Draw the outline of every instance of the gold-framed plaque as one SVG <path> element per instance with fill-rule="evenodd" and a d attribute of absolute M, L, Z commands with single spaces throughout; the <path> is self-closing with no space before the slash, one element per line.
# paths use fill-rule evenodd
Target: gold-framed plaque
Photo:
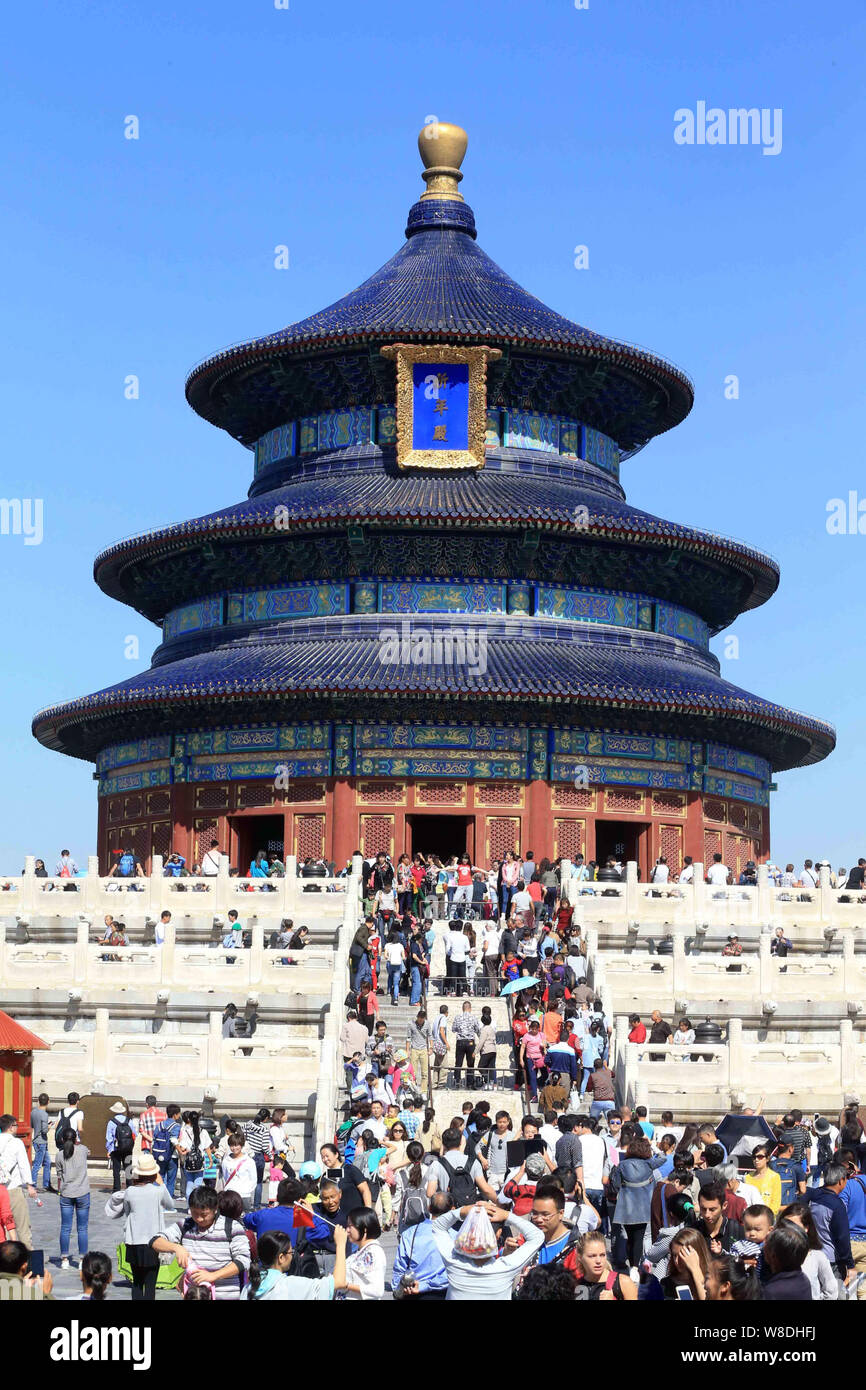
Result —
<path fill-rule="evenodd" d="M 380 348 L 382 355 L 396 361 L 397 461 L 400 469 L 475 469 L 483 467 L 486 429 L 486 387 L 487 363 L 501 357 L 500 349 L 486 346 L 421 345 L 397 343 Z"/>

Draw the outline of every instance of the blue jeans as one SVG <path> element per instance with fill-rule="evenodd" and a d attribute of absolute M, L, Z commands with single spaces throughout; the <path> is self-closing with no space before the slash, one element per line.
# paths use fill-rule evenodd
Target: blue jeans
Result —
<path fill-rule="evenodd" d="M 594 1100 L 591 1105 L 590 1112 L 591 1117 L 596 1118 L 616 1108 L 616 1101 Z"/>
<path fill-rule="evenodd" d="M 358 961 L 354 976 L 353 987 L 356 993 L 360 990 L 361 984 L 365 981 L 370 981 L 372 984 L 372 977 L 369 959 L 366 955 L 362 955 Z"/>
<path fill-rule="evenodd" d="M 174 1197 L 178 1168 L 178 1161 L 177 1157 L 171 1157 L 160 1164 L 160 1172 L 163 1183 L 170 1196 Z"/>
<path fill-rule="evenodd" d="M 88 1228 L 91 1197 L 87 1195 L 68 1198 L 61 1195 L 60 1200 L 61 1227 L 60 1232 L 60 1252 L 62 1257 L 69 1257 L 70 1238 L 74 1215 L 76 1221 L 78 1248 L 79 1255 L 82 1256 L 88 1252 Z"/>
<path fill-rule="evenodd" d="M 416 966 L 412 966 L 410 975 L 411 983 L 410 1004 L 414 1006 L 420 1002 L 422 993 L 422 982 L 420 969 Z"/>
<path fill-rule="evenodd" d="M 204 1181 L 204 1169 L 197 1172 L 190 1172 L 185 1169 L 183 1173 L 184 1181 L 184 1195 L 188 1198 L 192 1190 L 197 1187 L 202 1185 Z"/>
<path fill-rule="evenodd" d="M 503 917 L 507 917 L 508 908 L 515 891 L 514 887 L 503 883 L 501 889 L 501 909 Z"/>
<path fill-rule="evenodd" d="M 51 1185 L 51 1166 L 48 1151 L 47 1141 L 33 1141 L 32 1181 L 34 1186 L 38 1185 L 40 1166 L 42 1170 L 42 1185 L 44 1189 Z"/>
<path fill-rule="evenodd" d="M 533 1100 L 537 1100 L 538 1085 L 537 1072 L 536 1066 L 531 1057 L 526 1054 L 525 1061 L 525 1067 L 531 1096 Z"/>
<path fill-rule="evenodd" d="M 398 1003 L 399 987 L 403 966 L 399 963 L 395 965 L 387 964 L 388 990 L 394 1003 Z"/>
<path fill-rule="evenodd" d="M 587 1089 L 589 1079 L 593 1071 L 593 1067 L 588 1067 L 584 1066 L 582 1079 L 581 1081 L 580 1094 L 584 1095 Z"/>
<path fill-rule="evenodd" d="M 601 1221 L 601 1231 L 606 1232 L 608 1224 L 607 1213 L 607 1207 L 604 1189 L 587 1189 L 585 1194 L 587 1200 L 597 1212 Z"/>
<path fill-rule="evenodd" d="M 264 1151 L 260 1151 L 253 1154 L 257 1177 L 257 1183 L 254 1190 L 253 1201 L 253 1206 L 258 1207 L 262 1205 L 263 1185 L 266 1162 L 266 1157 Z"/>

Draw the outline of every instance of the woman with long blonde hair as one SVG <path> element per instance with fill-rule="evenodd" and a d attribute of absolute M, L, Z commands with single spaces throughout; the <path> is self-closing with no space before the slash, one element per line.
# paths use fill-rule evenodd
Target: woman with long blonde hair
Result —
<path fill-rule="evenodd" d="M 610 1266 L 604 1236 L 598 1231 L 589 1231 L 578 1241 L 577 1276 L 578 1286 L 586 1289 L 589 1301 L 636 1301 L 638 1296 L 637 1285 L 627 1275 L 615 1273 Z"/>

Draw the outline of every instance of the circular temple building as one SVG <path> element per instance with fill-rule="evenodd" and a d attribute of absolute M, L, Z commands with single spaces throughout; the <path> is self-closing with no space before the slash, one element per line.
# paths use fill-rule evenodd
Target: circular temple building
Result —
<path fill-rule="evenodd" d="M 216 839 L 243 873 L 259 848 L 343 862 L 354 852 L 467 852 L 482 862 L 515 848 L 566 857 L 637 859 L 644 877 L 660 853 L 677 872 L 686 853 L 708 862 L 719 851 L 733 870 L 769 853 L 769 794 L 773 772 L 816 762 L 834 747 L 832 727 L 739 689 L 722 678 L 708 638 L 774 594 L 780 576 L 772 559 L 739 543 L 650 515 L 629 505 L 619 479 L 622 462 L 686 417 L 694 400 L 690 380 L 668 362 L 562 318 L 514 282 L 477 244 L 474 214 L 458 191 L 467 136 L 455 126 L 427 126 L 419 138 L 426 190 L 409 211 L 403 247 L 358 289 L 300 323 L 215 354 L 192 371 L 185 390 L 193 410 L 251 450 L 255 465 L 247 501 L 116 544 L 96 558 L 95 579 L 102 589 L 163 628 L 150 669 L 108 689 L 40 712 L 34 735 L 48 747 L 95 763 L 99 782 L 98 852 L 103 870 L 122 844 L 144 862 L 175 849 L 192 865 Z"/>

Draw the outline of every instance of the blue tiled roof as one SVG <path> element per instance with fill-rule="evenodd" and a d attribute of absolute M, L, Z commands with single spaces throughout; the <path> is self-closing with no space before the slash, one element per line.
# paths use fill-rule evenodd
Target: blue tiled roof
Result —
<path fill-rule="evenodd" d="M 778 587 L 778 568 L 770 558 L 742 543 L 652 516 L 636 508 L 617 495 L 552 477 L 478 471 L 458 473 L 388 472 L 381 467 L 311 478 L 306 477 L 222 510 L 122 541 L 98 555 L 93 568 L 97 581 L 109 594 L 123 594 L 116 582 L 118 571 L 136 559 L 182 541 L 198 544 L 205 538 L 272 533 L 276 539 L 282 533 L 274 528 L 275 508 L 285 508 L 292 524 L 282 531 L 369 522 L 443 521 L 454 527 L 508 524 L 517 528 L 553 528 L 593 538 L 656 540 L 681 549 L 697 550 L 754 577 L 751 606 L 765 601 Z M 576 528 L 576 507 L 587 506 L 589 521 Z"/>
<path fill-rule="evenodd" d="M 742 721 L 801 738 L 803 751 L 796 761 L 801 765 L 824 757 L 836 740 L 831 726 L 759 698 L 724 681 L 707 661 L 678 656 L 657 639 L 601 642 L 585 637 L 572 641 L 504 638 L 488 641 L 485 674 L 471 675 L 467 665 L 384 664 L 378 636 L 268 640 L 260 635 L 254 640 L 234 642 L 151 669 L 98 693 L 42 711 L 34 721 L 34 732 L 48 741 L 65 725 L 61 738 L 75 752 L 75 726 L 142 705 L 177 706 L 179 710 L 191 702 L 298 696 L 357 696 L 369 701 L 395 695 L 412 695 L 419 699 L 476 698 L 482 703 L 494 699 L 501 714 L 502 701 L 554 702 L 576 713 L 579 706 L 656 710 Z"/>
<path fill-rule="evenodd" d="M 267 379 L 267 392 L 279 399 L 280 383 L 264 370 L 276 357 L 303 355 L 353 343 L 439 340 L 518 345 L 535 352 L 586 360 L 589 371 L 603 363 L 613 376 L 638 382 L 651 405 L 655 425 L 647 431 L 641 422 L 641 439 L 621 439 L 623 447 L 631 448 L 682 420 L 692 407 L 693 388 L 686 374 L 654 354 L 587 329 L 557 313 L 520 286 L 476 244 L 472 211 L 463 203 L 438 202 L 435 209 L 425 202 L 412 208 L 405 246 L 360 286 L 327 307 L 286 328 L 229 347 L 200 363 L 187 378 L 187 398 L 200 414 L 242 438 L 249 434 L 249 404 Z"/>

